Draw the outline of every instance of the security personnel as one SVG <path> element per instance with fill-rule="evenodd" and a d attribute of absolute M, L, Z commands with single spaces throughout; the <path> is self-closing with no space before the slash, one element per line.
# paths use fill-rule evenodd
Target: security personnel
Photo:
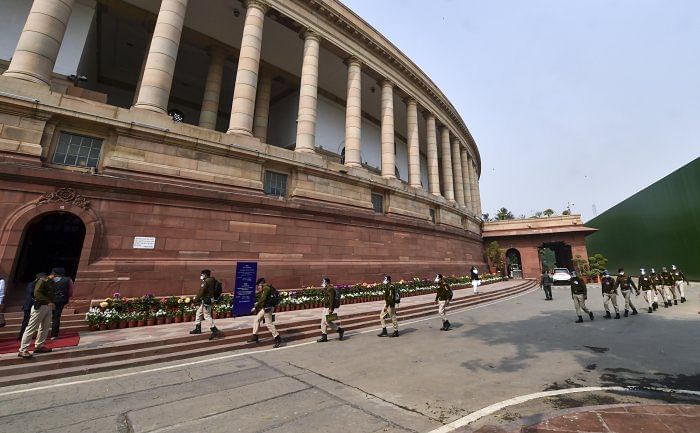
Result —
<path fill-rule="evenodd" d="M 624 269 L 620 268 L 618 271 L 618 275 L 616 279 L 615 288 L 620 287 L 622 295 L 625 301 L 625 307 L 624 316 L 628 317 L 630 307 L 632 310 L 632 315 L 638 314 L 636 309 L 632 302 L 631 297 L 631 292 L 633 288 L 638 296 L 639 292 L 634 282 L 630 276 L 625 275 Z"/>
<path fill-rule="evenodd" d="M 552 300 L 552 290 L 553 278 L 545 267 L 542 272 L 540 284 L 540 288 L 543 288 L 545 295 L 545 300 Z"/>
<path fill-rule="evenodd" d="M 55 275 L 53 280 L 54 298 L 54 303 L 55 307 L 52 312 L 52 321 L 51 340 L 59 339 L 60 322 L 62 311 L 69 301 L 73 294 L 73 282 L 71 278 L 65 275 L 67 271 L 62 267 L 52 268 L 51 273 Z"/>
<path fill-rule="evenodd" d="M 680 269 L 677 268 L 676 265 L 672 265 L 672 270 L 671 272 L 673 276 L 676 289 L 677 289 L 680 295 L 682 303 L 686 302 L 684 291 L 683 282 L 689 285 L 688 281 Z M 677 305 L 677 300 L 676 303 Z"/>
<path fill-rule="evenodd" d="M 648 313 L 653 313 L 653 294 L 655 287 L 652 278 L 646 274 L 646 270 L 642 267 L 640 270 L 640 275 L 638 279 L 639 289 L 645 292 L 645 296 L 647 300 L 648 306 Z"/>
<path fill-rule="evenodd" d="M 574 270 L 570 282 L 571 287 L 572 297 L 578 318 L 577 323 L 583 323 L 582 315 L 582 311 L 586 312 L 589 316 L 590 320 L 594 320 L 594 316 L 592 312 L 585 306 L 585 302 L 587 298 L 587 288 L 584 282 L 577 276 Z"/>
<path fill-rule="evenodd" d="M 449 303 L 452 299 L 453 293 L 449 285 L 445 282 L 442 274 L 438 273 L 435 278 L 434 282 L 438 284 L 435 300 L 438 306 L 438 313 L 442 320 L 443 324 L 441 331 L 447 331 L 450 327 L 450 323 L 447 318 L 445 310 Z"/>
<path fill-rule="evenodd" d="M 280 347 L 282 342 L 281 337 L 277 331 L 273 322 L 273 317 L 274 307 L 272 297 L 272 292 L 276 290 L 261 277 L 256 283 L 256 287 L 258 298 L 254 308 L 250 311 L 256 313 L 253 324 L 252 337 L 246 342 L 251 343 L 259 343 L 258 334 L 260 323 L 264 319 L 267 327 L 274 339 L 274 348 Z"/>
<path fill-rule="evenodd" d="M 601 281 L 602 293 L 604 300 L 604 307 L 606 311 L 605 318 L 610 320 L 611 316 L 609 308 L 609 304 L 611 301 L 616 314 L 614 319 L 620 319 L 619 308 L 618 309 L 617 297 L 618 295 L 614 280 L 609 274 L 607 270 L 604 270 Z"/>
<path fill-rule="evenodd" d="M 201 334 L 201 323 L 204 319 L 210 322 L 210 326 L 211 334 L 209 338 L 211 340 L 215 338 L 223 336 L 223 334 L 216 328 L 212 314 L 212 310 L 214 291 L 217 280 L 211 276 L 211 271 L 207 269 L 201 271 L 200 276 L 200 287 L 196 299 L 201 302 L 196 313 L 195 328 L 189 334 Z"/>
<path fill-rule="evenodd" d="M 654 300 L 652 304 L 653 309 L 656 310 L 658 307 L 658 295 L 660 295 L 662 300 L 664 303 L 664 308 L 668 308 L 668 302 L 667 304 L 666 295 L 663 286 L 663 280 L 660 273 L 656 273 L 654 268 L 651 268 L 651 272 L 649 276 L 650 276 L 655 287 Z"/>
<path fill-rule="evenodd" d="M 22 358 L 31 358 L 33 354 L 27 350 L 35 333 L 37 333 L 34 354 L 51 352 L 53 349 L 43 346 L 51 327 L 52 315 L 52 311 L 54 307 L 53 298 L 54 291 L 53 286 L 54 273 L 45 277 L 41 278 L 36 281 L 34 291 L 34 304 L 31 311 L 29 323 L 22 337 L 18 356 Z"/>
<path fill-rule="evenodd" d="M 328 322 L 328 315 L 333 314 L 335 309 L 336 288 L 330 283 L 330 279 L 324 276 L 321 287 L 324 289 L 324 307 L 321 320 L 321 329 L 322 337 L 316 342 L 327 342 L 327 327 L 331 327 L 331 329 L 337 331 L 339 336 L 339 340 L 343 340 L 344 331 L 343 328 L 338 326 L 338 319 Z"/>
<path fill-rule="evenodd" d="M 675 279 L 672 273 L 668 271 L 666 267 L 662 267 L 662 271 L 661 275 L 663 282 L 663 286 L 667 296 L 668 306 L 677 305 L 677 298 L 675 290 Z M 671 302 L 673 297 L 673 303 Z"/>
<path fill-rule="evenodd" d="M 397 288 L 391 283 L 391 276 L 385 275 L 383 282 L 384 288 L 384 293 L 385 305 L 382 309 L 380 315 L 380 319 L 382 327 L 382 330 L 378 337 L 399 337 L 398 326 L 398 322 L 396 314 L 397 294 Z M 386 327 L 386 320 L 387 316 L 390 317 L 394 329 L 393 334 L 388 335 Z"/>

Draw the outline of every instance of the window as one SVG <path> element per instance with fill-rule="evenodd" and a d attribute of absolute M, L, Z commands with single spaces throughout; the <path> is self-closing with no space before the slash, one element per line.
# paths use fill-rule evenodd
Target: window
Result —
<path fill-rule="evenodd" d="M 58 141 L 52 161 L 53 164 L 65 165 L 69 166 L 89 168 L 97 167 L 99 160 L 102 144 L 102 140 L 98 139 L 65 132 L 61 132 Z"/>
<path fill-rule="evenodd" d="M 375 193 L 371 193 L 371 199 L 373 207 L 374 212 L 377 213 L 382 213 L 384 212 L 383 199 L 383 195 Z"/>
<path fill-rule="evenodd" d="M 433 224 L 436 223 L 436 216 L 435 209 L 430 208 L 429 211 L 430 219 Z"/>
<path fill-rule="evenodd" d="M 270 171 L 266 171 L 264 178 L 264 190 L 265 194 L 271 195 L 279 197 L 286 197 L 287 191 L 287 175 Z"/>

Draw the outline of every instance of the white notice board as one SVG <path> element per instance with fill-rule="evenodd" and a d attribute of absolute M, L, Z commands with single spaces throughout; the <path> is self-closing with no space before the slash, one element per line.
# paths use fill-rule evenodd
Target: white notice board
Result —
<path fill-rule="evenodd" d="M 155 247 L 156 237 L 143 237 L 135 236 L 133 243 L 133 249 L 154 249 Z"/>

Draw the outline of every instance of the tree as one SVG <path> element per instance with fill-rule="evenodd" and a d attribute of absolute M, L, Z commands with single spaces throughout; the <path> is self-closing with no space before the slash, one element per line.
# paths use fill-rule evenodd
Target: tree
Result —
<path fill-rule="evenodd" d="M 576 255 L 573 260 L 575 270 L 579 276 L 590 276 L 590 266 L 587 260 L 579 255 Z"/>
<path fill-rule="evenodd" d="M 483 212 L 482 217 L 484 221 L 488 221 L 490 220 L 490 216 L 489 213 L 484 213 Z"/>
<path fill-rule="evenodd" d="M 512 213 L 504 207 L 503 207 L 498 210 L 498 211 L 496 215 L 496 220 L 510 220 L 514 219 L 514 217 Z"/>
<path fill-rule="evenodd" d="M 556 257 L 555 253 L 552 249 L 548 248 L 541 248 L 539 251 L 539 255 L 542 269 L 548 271 L 553 270 L 556 266 Z"/>
<path fill-rule="evenodd" d="M 571 215 L 571 210 L 567 208 L 563 212 L 562 210 L 562 215 Z"/>
<path fill-rule="evenodd" d="M 539 211 L 535 212 L 532 216 L 532 217 L 537 218 L 541 218 L 543 216 L 543 212 L 542 211 Z"/>
<path fill-rule="evenodd" d="M 600 275 L 605 270 L 608 263 L 608 258 L 607 260 L 602 254 L 598 253 L 588 257 L 590 269 L 590 273 L 593 275 Z"/>
<path fill-rule="evenodd" d="M 552 209 L 548 208 L 543 211 L 542 214 L 547 217 L 551 217 L 555 213 Z"/>
<path fill-rule="evenodd" d="M 485 250 L 485 254 L 490 266 L 496 268 L 497 272 L 498 271 L 504 270 L 505 262 L 505 250 L 501 248 L 497 241 L 492 241 Z"/>

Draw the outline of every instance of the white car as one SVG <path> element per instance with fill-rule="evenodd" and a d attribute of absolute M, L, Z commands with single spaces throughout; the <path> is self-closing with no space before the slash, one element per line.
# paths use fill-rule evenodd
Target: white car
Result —
<path fill-rule="evenodd" d="M 571 276 L 569 270 L 565 268 L 555 268 L 553 275 L 553 285 L 566 284 L 570 284 Z"/>

